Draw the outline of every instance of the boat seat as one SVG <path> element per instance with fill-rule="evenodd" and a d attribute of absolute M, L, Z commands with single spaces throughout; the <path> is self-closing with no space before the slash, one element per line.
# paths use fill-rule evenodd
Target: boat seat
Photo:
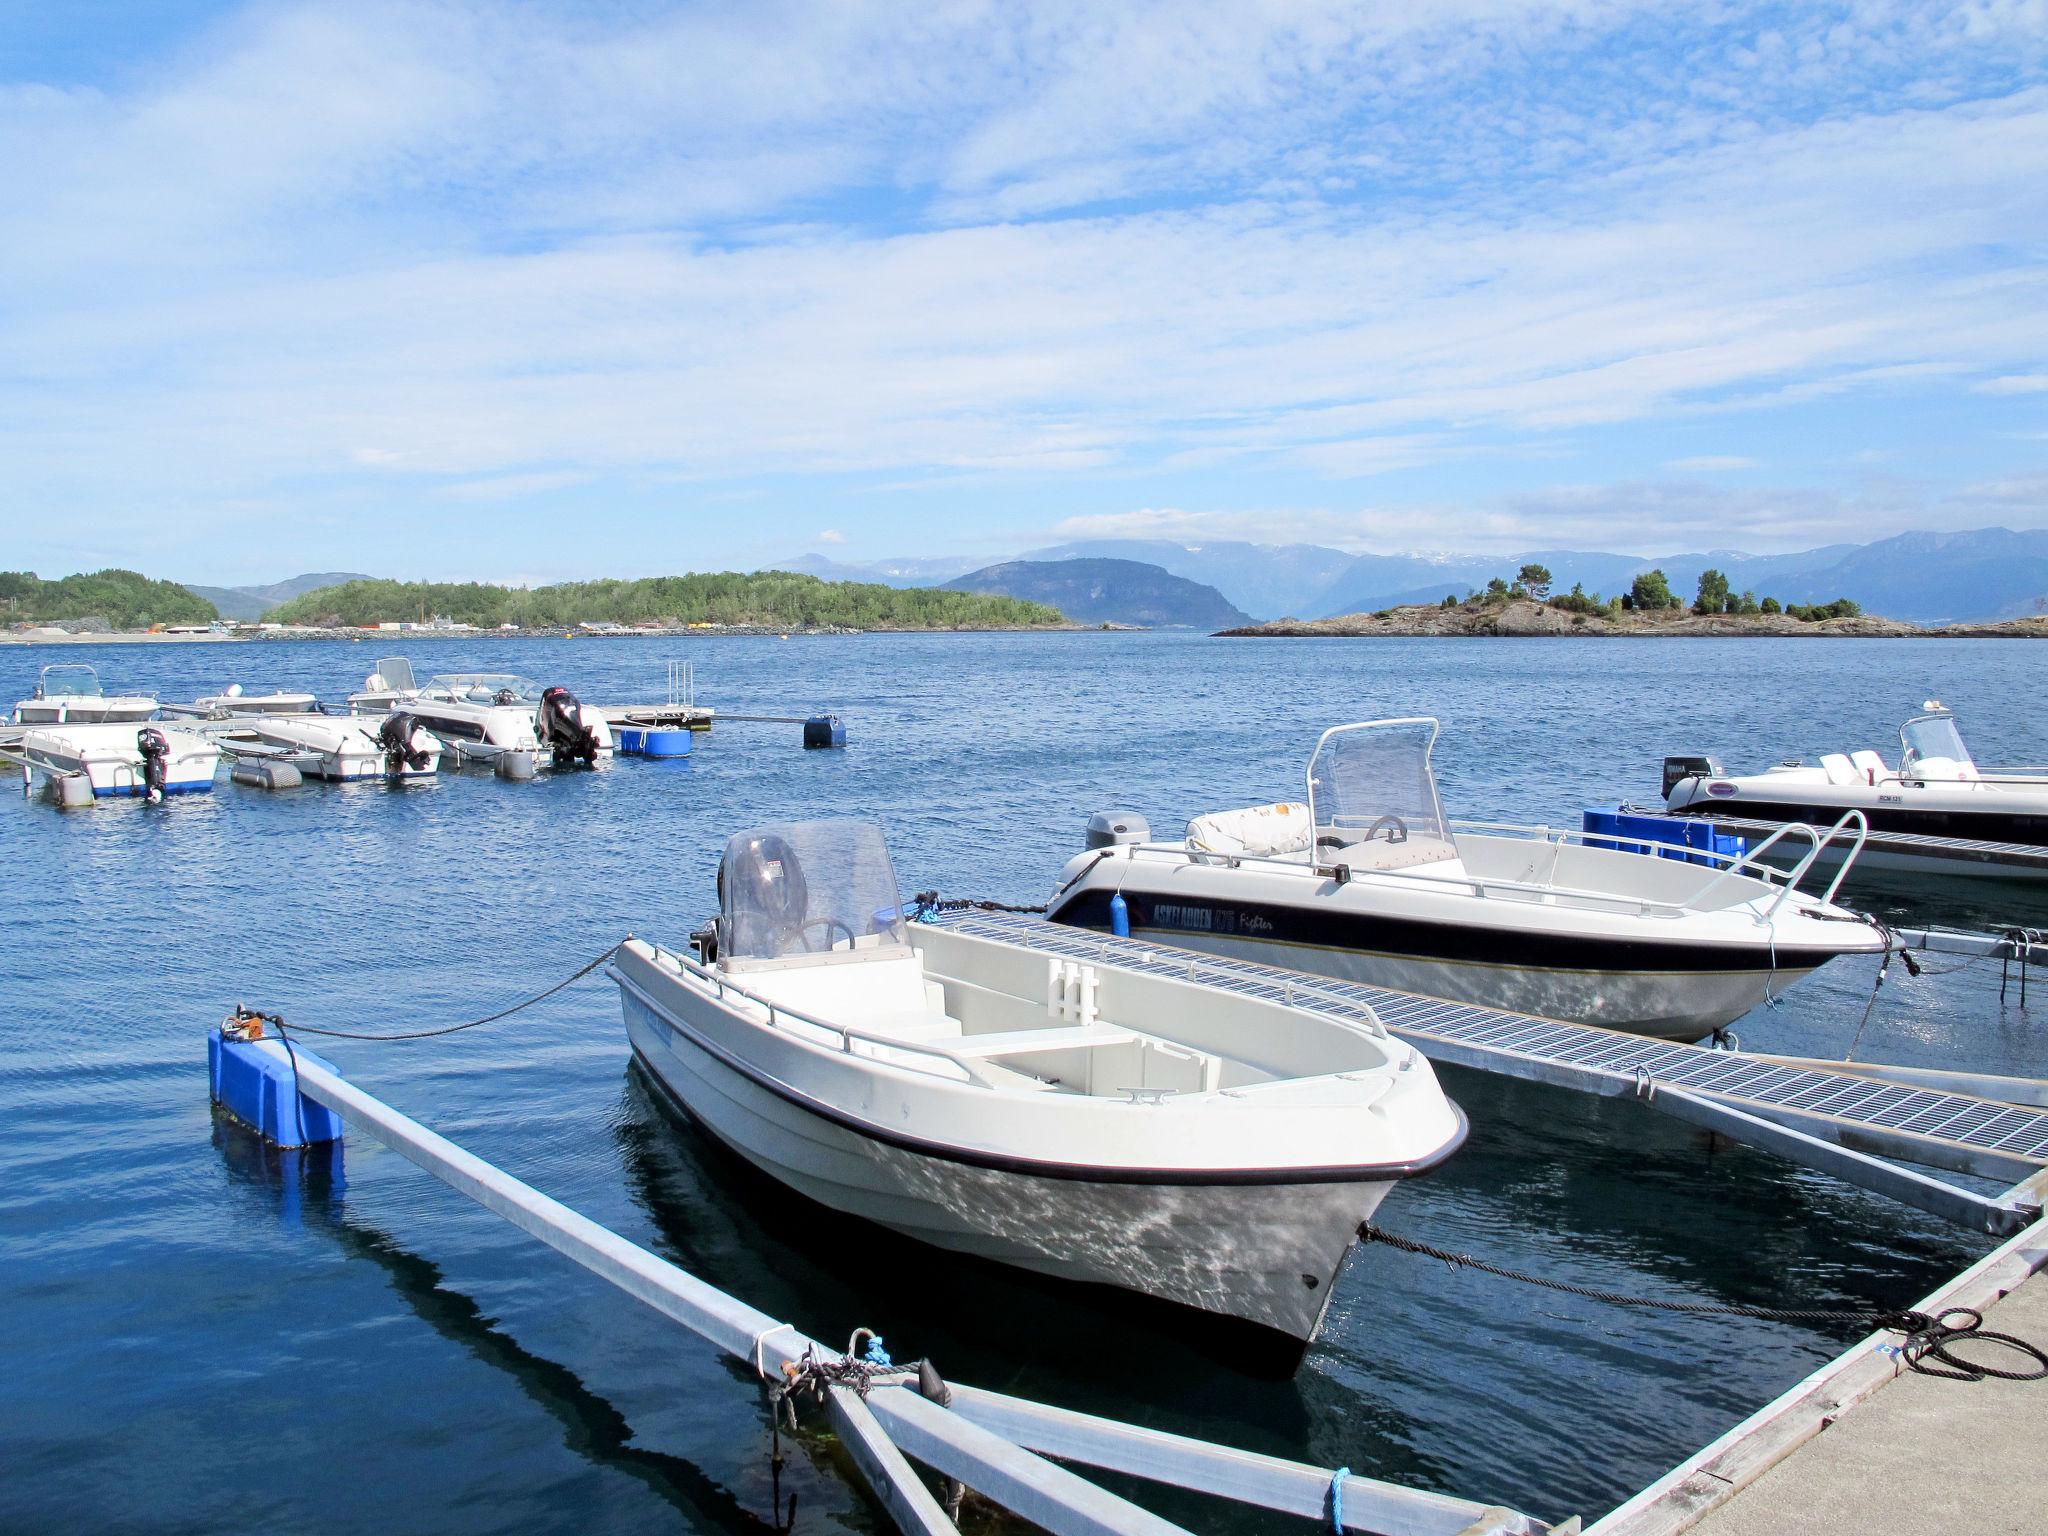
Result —
<path fill-rule="evenodd" d="M 1455 861 L 1459 858 L 1455 846 L 1444 840 L 1423 836 L 1413 836 L 1401 842 L 1390 842 L 1381 837 L 1331 850 L 1331 861 L 1354 871 L 1389 871 Z"/>
<path fill-rule="evenodd" d="M 1850 758 L 1852 763 L 1867 783 L 1874 784 L 1889 775 L 1890 770 L 1879 753 L 1868 749 L 1851 753 Z"/>
<path fill-rule="evenodd" d="M 955 1054 L 963 1057 L 986 1058 L 1055 1049 L 1076 1048 L 1090 1049 L 1110 1045 L 1134 1043 L 1142 1037 L 1130 1030 L 1101 1025 L 1066 1026 L 995 1032 L 964 1036 L 949 1046 Z"/>
<path fill-rule="evenodd" d="M 1828 784 L 1844 786 L 1865 782 L 1863 776 L 1857 772 L 1848 756 L 1840 753 L 1821 754 L 1819 762 L 1827 777 Z"/>

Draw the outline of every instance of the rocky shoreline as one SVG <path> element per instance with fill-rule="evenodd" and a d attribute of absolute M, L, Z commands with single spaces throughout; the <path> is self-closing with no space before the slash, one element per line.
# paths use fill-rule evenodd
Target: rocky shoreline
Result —
<path fill-rule="evenodd" d="M 1702 637 L 1903 638 L 2048 638 L 2048 616 L 1933 628 L 1871 616 L 1805 622 L 1781 614 L 1697 616 L 1686 610 L 1624 612 L 1619 616 L 1577 614 L 1531 600 L 1514 600 L 1501 604 L 1470 602 L 1451 608 L 1423 605 L 1306 621 L 1290 618 L 1216 632 L 1218 637 L 1327 637 L 1331 638 L 1424 637 L 1528 638 L 1574 636 L 1671 638 Z"/>

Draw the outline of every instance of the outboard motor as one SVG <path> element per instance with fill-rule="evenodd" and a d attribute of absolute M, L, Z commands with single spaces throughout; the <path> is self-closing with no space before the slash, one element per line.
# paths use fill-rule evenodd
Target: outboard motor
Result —
<path fill-rule="evenodd" d="M 1719 763 L 1709 755 L 1672 755 L 1663 759 L 1662 793 L 1667 802 L 1673 790 L 1678 784 L 1689 778 L 1706 777 L 1719 778 L 1724 776 L 1724 771 Z"/>
<path fill-rule="evenodd" d="M 539 736 L 551 746 L 554 765 L 562 768 L 579 759 L 587 766 L 594 766 L 600 751 L 596 733 L 583 721 L 583 707 L 569 690 L 558 685 L 544 690 L 538 714 Z"/>
<path fill-rule="evenodd" d="M 137 747 L 142 759 L 146 803 L 160 804 L 166 795 L 170 750 L 170 743 L 162 731 L 152 727 L 146 727 L 137 733 Z"/>
<path fill-rule="evenodd" d="M 414 716 L 404 712 L 394 712 L 386 717 L 377 734 L 377 742 L 384 752 L 388 772 L 396 774 L 406 765 L 417 771 L 427 768 L 432 754 L 414 744 L 418 729 Z"/>
<path fill-rule="evenodd" d="M 1147 819 L 1134 813 L 1102 811 L 1091 815 L 1086 830 L 1086 848 L 1091 851 L 1111 847 L 1149 842 L 1151 834 Z"/>

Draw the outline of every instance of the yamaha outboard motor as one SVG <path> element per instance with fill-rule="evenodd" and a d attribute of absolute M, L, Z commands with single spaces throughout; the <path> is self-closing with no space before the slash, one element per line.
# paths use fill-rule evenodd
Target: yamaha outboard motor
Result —
<path fill-rule="evenodd" d="M 1702 755 L 1672 755 L 1665 758 L 1663 764 L 1662 792 L 1667 802 L 1674 788 L 1688 778 L 1705 777 L 1723 777 L 1723 770 L 1717 761 L 1711 757 Z"/>
<path fill-rule="evenodd" d="M 142 759 L 146 801 L 150 804 L 159 804 L 164 799 L 167 787 L 170 745 L 162 731 L 152 727 L 146 727 L 137 733 L 137 747 Z"/>
<path fill-rule="evenodd" d="M 566 767 L 571 761 L 580 760 L 588 766 L 594 765 L 599 753 L 599 744 L 595 732 L 583 721 L 583 708 L 569 690 L 558 685 L 547 688 L 542 695 L 538 723 L 542 740 L 550 744 L 555 767 Z"/>
<path fill-rule="evenodd" d="M 427 768 L 431 754 L 413 744 L 418 727 L 414 716 L 404 712 L 394 712 L 386 717 L 378 732 L 377 741 L 385 755 L 387 772 L 397 773 L 406 765 L 417 771 Z"/>

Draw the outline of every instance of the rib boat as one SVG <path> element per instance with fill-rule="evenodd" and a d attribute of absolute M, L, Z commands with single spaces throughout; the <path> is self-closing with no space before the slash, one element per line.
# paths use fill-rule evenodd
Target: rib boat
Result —
<path fill-rule="evenodd" d="M 143 694 L 109 695 L 104 692 L 95 668 L 87 664 L 54 664 L 42 668 L 32 696 L 17 703 L 13 719 L 19 724 L 130 722 L 151 719 L 160 708 L 156 696 Z"/>
<path fill-rule="evenodd" d="M 1665 759 L 1664 787 L 1668 812 L 1768 822 L 1829 823 L 1851 810 L 1861 812 L 1873 833 L 1974 840 L 2048 849 L 2048 768 L 1979 768 L 1964 742 L 1953 713 L 1931 699 L 1900 728 L 1900 755 L 1896 768 L 1874 750 L 1821 754 L 1814 764 L 1791 760 L 1751 775 L 1729 775 L 1709 756 L 1676 756 Z"/>
<path fill-rule="evenodd" d="M 265 745 L 288 750 L 303 773 L 331 781 L 392 780 L 434 776 L 443 744 L 405 711 L 395 711 L 378 720 L 357 716 L 295 715 L 252 720 L 251 730 Z"/>
<path fill-rule="evenodd" d="M 1194 818 L 1181 841 L 1154 842 L 1142 817 L 1130 816 L 1064 868 L 1048 914 L 1053 921 L 1148 936 L 1167 943 L 1457 1001 L 1684 1040 L 1712 1034 L 1838 955 L 1883 952 L 1887 937 L 1868 919 L 1798 888 L 1813 859 L 1782 876 L 1751 856 L 1712 868 L 1590 843 L 1575 831 L 1446 820 L 1430 762 L 1439 724 L 1428 717 L 1343 725 L 1323 733 L 1309 761 L 1305 799 Z"/>
<path fill-rule="evenodd" d="M 550 753 L 555 766 L 594 765 L 599 757 L 613 755 L 614 743 L 608 722 L 598 709 L 580 704 L 569 690 L 559 686 L 544 688 L 530 679 L 513 674 L 463 673 L 434 676 L 405 706 L 421 725 L 445 741 L 479 743 L 492 748 Z"/>
<path fill-rule="evenodd" d="M 47 773 L 85 775 L 96 797 L 143 796 L 154 802 L 166 796 L 212 790 L 220 749 L 202 736 L 168 727 L 127 723 L 64 723 L 31 727 L 22 735 L 21 757 Z"/>
<path fill-rule="evenodd" d="M 882 833 L 869 822 L 826 821 L 765 826 L 731 838 L 720 866 L 720 914 L 689 955 L 629 938 L 612 962 L 633 1050 L 662 1090 L 717 1140 L 800 1194 L 934 1245 L 1066 1278 L 1115 1286 L 1250 1322 L 1301 1344 L 1315 1337 L 1338 1270 L 1358 1230 L 1396 1181 L 1437 1165 L 1461 1144 L 1466 1125 L 1422 1056 L 1381 1029 L 1181 981 L 1049 958 L 1013 944 L 904 921 Z"/>

